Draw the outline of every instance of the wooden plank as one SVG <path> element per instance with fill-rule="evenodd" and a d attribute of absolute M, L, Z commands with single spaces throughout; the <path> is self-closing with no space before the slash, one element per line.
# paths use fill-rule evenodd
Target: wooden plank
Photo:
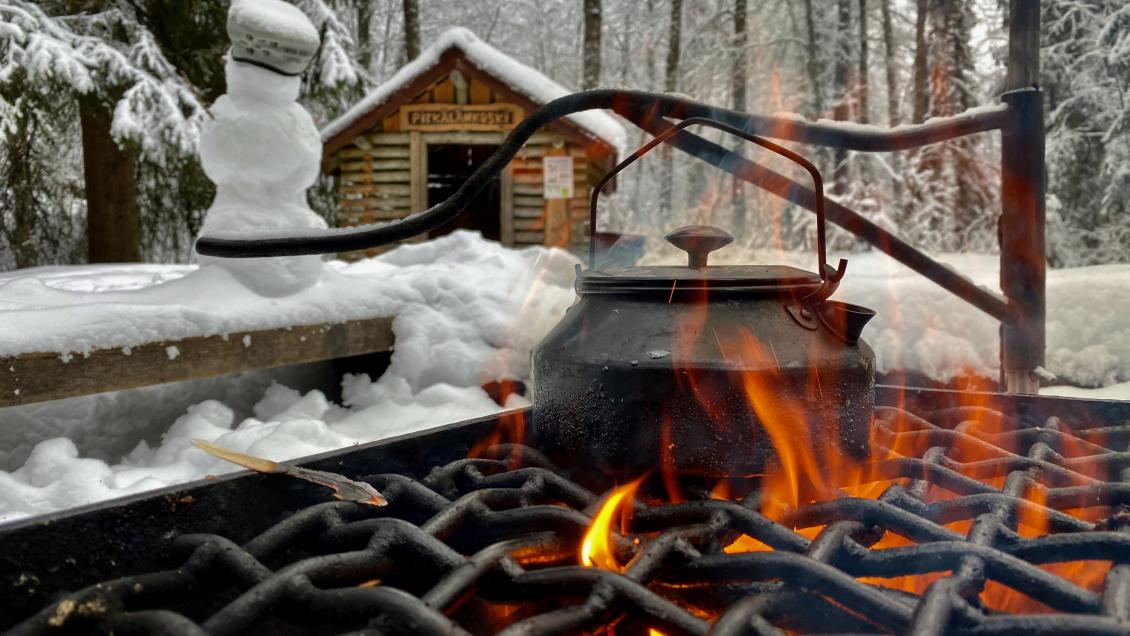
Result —
<path fill-rule="evenodd" d="M 514 183 L 514 191 L 516 195 L 536 195 L 540 198 L 543 193 L 543 187 L 539 184 L 535 185 Z"/>
<path fill-rule="evenodd" d="M 370 213 L 373 217 L 370 222 L 392 220 L 404 218 L 410 214 L 410 210 L 406 209 L 399 209 L 395 208 L 385 209 L 374 208 Z"/>
<path fill-rule="evenodd" d="M 551 199 L 546 201 L 545 210 L 545 228 L 544 237 L 546 246 L 567 247 L 571 241 L 571 231 L 565 199 Z"/>
<path fill-rule="evenodd" d="M 512 162 L 515 168 L 519 170 L 529 170 L 538 171 L 542 170 L 542 162 L 540 158 L 535 159 L 516 159 Z"/>
<path fill-rule="evenodd" d="M 471 78 L 469 89 L 469 102 L 474 105 L 483 104 L 488 104 L 492 102 L 490 88 L 487 84 L 476 78 Z"/>
<path fill-rule="evenodd" d="M 54 352 L 38 352 L 0 358 L 0 407 L 17 405 L 165 383 L 199 379 L 262 368 L 271 368 L 391 350 L 394 341 L 389 316 L 332 324 L 301 326 L 154 342 L 128 348 L 95 349 L 86 355 L 78 353 L 66 357 Z"/>
<path fill-rule="evenodd" d="M 387 159 L 370 159 L 366 158 L 366 160 L 344 162 L 340 164 L 341 170 L 345 172 L 365 170 L 383 171 L 398 170 L 402 170 L 406 171 L 410 169 L 410 163 L 407 158 Z"/>
<path fill-rule="evenodd" d="M 354 201 L 349 201 L 350 205 L 345 205 L 345 202 L 342 203 L 342 213 L 348 213 L 370 211 L 377 211 L 398 210 L 407 215 L 410 211 L 410 204 L 408 196 L 386 199 L 377 199 L 367 198 Z"/>
<path fill-rule="evenodd" d="M 514 243 L 514 237 L 515 225 L 514 212 L 515 198 L 513 192 L 512 170 L 509 166 L 500 173 L 500 240 L 503 245 L 511 247 Z"/>
<path fill-rule="evenodd" d="M 544 246 L 567 247 L 571 244 L 571 228 L 568 211 L 568 199 L 546 199 L 545 204 Z M 545 156 L 568 156 L 568 150 L 564 147 L 550 149 Z M 539 179 L 542 174 L 538 174 Z"/>
<path fill-rule="evenodd" d="M 435 145 L 442 144 L 487 145 L 500 145 L 505 137 L 504 133 L 492 132 L 423 132 L 423 138 L 426 143 Z"/>
<path fill-rule="evenodd" d="M 405 131 L 416 130 L 424 132 L 508 131 L 521 122 L 524 112 L 521 107 L 511 104 L 502 103 L 479 105 L 462 105 L 450 103 L 455 98 L 452 93 L 452 99 L 445 103 L 405 105 L 399 109 L 399 130 Z"/>
<path fill-rule="evenodd" d="M 365 159 L 370 157 L 379 159 L 382 158 L 406 158 L 410 155 L 408 145 L 398 146 L 387 146 L 373 147 L 368 150 L 357 149 L 351 148 L 342 150 L 340 156 L 346 159 Z"/>
<path fill-rule="evenodd" d="M 540 158 L 546 155 L 547 146 L 527 143 L 520 152 L 518 156 L 525 158 Z M 585 158 L 586 154 L 584 150 L 575 146 L 568 146 L 569 155 L 578 158 Z"/>
<path fill-rule="evenodd" d="M 433 87 L 433 92 L 434 102 L 447 104 L 454 103 L 455 99 L 455 88 L 453 83 L 448 76 Z"/>
<path fill-rule="evenodd" d="M 342 172 L 340 181 L 344 184 L 365 183 L 410 183 L 410 174 L 407 170 L 403 172 Z"/>
<path fill-rule="evenodd" d="M 543 242 L 543 232 L 539 231 L 515 231 L 515 245 L 541 245 Z"/>
<path fill-rule="evenodd" d="M 537 173 L 521 173 L 513 175 L 515 183 L 524 184 L 536 184 L 540 186 L 543 182 L 543 175 L 539 172 Z"/>
<path fill-rule="evenodd" d="M 339 217 L 339 226 L 346 227 L 402 218 L 411 213 L 407 208 L 390 207 L 386 208 L 373 207 L 369 208 L 343 211 Z"/>
<path fill-rule="evenodd" d="M 521 196 L 516 195 L 514 198 L 514 205 L 517 207 L 527 207 L 540 208 L 544 206 L 544 200 L 542 196 L 523 195 Z"/>
<path fill-rule="evenodd" d="M 514 220 L 513 226 L 516 231 L 543 230 L 545 229 L 545 220 L 540 218 L 535 219 L 529 218 L 519 218 Z"/>
<path fill-rule="evenodd" d="M 395 133 L 401 131 L 399 117 L 395 112 L 382 119 L 381 127 L 383 131 Z"/>
<path fill-rule="evenodd" d="M 411 208 L 412 212 L 418 212 L 427 208 L 428 199 L 427 184 L 428 168 L 426 146 L 421 132 L 414 131 L 409 134 L 409 148 L 410 154 L 409 159 L 411 166 L 410 173 L 410 186 Z"/>
<path fill-rule="evenodd" d="M 407 146 L 410 141 L 410 137 L 409 133 L 391 132 L 380 132 L 368 135 L 369 141 L 374 145 L 380 146 L 397 145 Z"/>
<path fill-rule="evenodd" d="M 515 207 L 514 214 L 515 218 L 543 218 L 545 213 L 544 207 Z"/>
<path fill-rule="evenodd" d="M 342 185 L 340 189 L 343 195 L 352 194 L 368 195 L 373 194 L 402 195 L 411 195 L 411 186 L 404 184 L 357 184 L 355 185 Z"/>

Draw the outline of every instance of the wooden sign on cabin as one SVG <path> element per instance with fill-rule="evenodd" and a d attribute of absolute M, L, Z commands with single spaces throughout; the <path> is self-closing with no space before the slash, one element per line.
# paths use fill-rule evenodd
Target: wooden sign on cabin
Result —
<path fill-rule="evenodd" d="M 523 110 L 516 105 L 503 103 L 486 105 L 430 104 L 407 105 L 400 107 L 400 126 L 402 130 L 436 131 L 509 131 L 523 118 Z"/>
<path fill-rule="evenodd" d="M 432 47 L 323 129 L 324 169 L 335 177 L 340 203 L 339 224 L 349 226 L 396 220 L 428 208 L 448 198 L 490 156 L 524 117 L 545 103 L 570 92 L 542 74 L 486 44 L 466 29 L 456 28 L 443 33 Z M 549 245 L 582 251 L 588 236 L 588 199 L 594 184 L 615 165 L 626 138 L 623 127 L 608 113 L 594 111 L 571 114 L 540 129 L 525 143 L 507 169 L 484 190 L 455 221 L 429 235 L 434 236 L 458 229 L 472 230 L 508 246 Z"/>

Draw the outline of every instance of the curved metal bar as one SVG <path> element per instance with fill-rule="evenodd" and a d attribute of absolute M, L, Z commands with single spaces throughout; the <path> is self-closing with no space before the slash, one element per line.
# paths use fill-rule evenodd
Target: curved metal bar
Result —
<path fill-rule="evenodd" d="M 977 285 L 954 270 L 937 262 L 921 251 L 847 207 L 833 200 L 827 200 L 828 220 L 858 236 L 888 255 L 1001 322 L 1010 324 L 1017 319 L 1016 312 L 1006 301 Z M 670 139 L 669 144 L 737 177 L 809 210 L 815 211 L 818 198 L 815 192 L 783 175 L 749 160 L 715 143 L 686 131 L 681 131 Z M 660 117 L 634 112 L 617 112 L 653 135 L 661 134 L 673 125 Z"/>
<path fill-rule="evenodd" d="M 628 166 L 658 145 L 665 142 L 677 133 L 693 125 L 701 125 L 717 129 L 763 147 L 790 160 L 804 168 L 813 178 L 815 197 L 815 211 L 817 218 L 817 234 L 818 272 L 822 282 L 822 288 L 839 279 L 829 280 L 827 269 L 826 242 L 825 199 L 822 176 L 816 166 L 801 155 L 779 145 L 723 123 L 702 117 L 692 117 L 672 126 L 655 137 L 618 164 L 601 178 L 592 190 L 590 201 L 589 238 L 589 268 L 595 267 L 596 248 L 595 237 L 598 210 L 597 205 L 600 193 L 608 182 Z M 842 278 L 843 265 L 837 270 Z"/>
<path fill-rule="evenodd" d="M 501 172 L 529 138 L 539 129 L 561 117 L 590 109 L 609 109 L 619 112 L 645 113 L 647 117 L 670 117 L 680 119 L 699 117 L 720 121 L 746 133 L 793 141 L 868 151 L 887 151 L 917 147 L 945 138 L 1002 128 L 1010 121 L 1010 110 L 991 110 L 902 131 L 854 130 L 782 118 L 751 115 L 667 95 L 635 91 L 595 90 L 560 97 L 537 109 L 515 127 L 495 153 L 476 170 L 450 198 L 426 210 L 392 223 L 361 226 L 354 228 L 292 233 L 267 231 L 258 236 L 235 238 L 203 235 L 196 243 L 196 252 L 205 255 L 230 258 L 243 258 L 330 253 L 370 248 L 403 240 L 441 226 L 452 219 Z"/>

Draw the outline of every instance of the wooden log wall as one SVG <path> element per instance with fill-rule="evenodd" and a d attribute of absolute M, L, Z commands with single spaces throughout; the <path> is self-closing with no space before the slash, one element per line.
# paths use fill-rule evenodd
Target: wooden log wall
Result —
<path fill-rule="evenodd" d="M 543 131 L 533 136 L 510 165 L 511 180 L 503 189 L 508 196 L 512 217 L 501 219 L 504 243 L 518 246 L 554 244 L 566 248 L 583 245 L 587 237 L 589 187 L 599 176 L 601 168 L 589 162 L 584 149 L 554 132 Z M 340 225 L 348 226 L 395 220 L 426 207 L 426 189 L 413 181 L 413 170 L 426 165 L 426 145 L 431 143 L 500 144 L 505 132 L 405 132 L 400 129 L 399 108 L 334 156 L 332 164 L 339 171 Z M 461 95 L 448 75 L 414 98 L 412 104 L 447 103 L 487 104 L 506 101 L 495 94 L 491 86 L 476 78 L 467 79 L 466 95 Z M 564 202 L 547 204 L 543 197 L 542 157 L 566 153 L 574 157 L 574 197 Z M 546 235 L 547 209 L 562 208 L 565 241 L 560 230 Z M 354 258 L 380 253 L 384 249 L 341 256 Z M 416 179 L 427 179 L 421 173 Z"/>

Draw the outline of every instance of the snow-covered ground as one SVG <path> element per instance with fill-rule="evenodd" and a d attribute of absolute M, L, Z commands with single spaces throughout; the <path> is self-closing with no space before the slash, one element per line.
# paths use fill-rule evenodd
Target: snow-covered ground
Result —
<path fill-rule="evenodd" d="M 252 294 L 220 267 L 141 265 L 39 268 L 0 275 L 0 355 L 46 350 L 73 357 L 93 347 L 125 347 L 148 341 L 395 314 L 396 347 L 389 369 L 379 378 L 348 376 L 343 379 L 343 404 L 331 404 L 319 390 L 305 393 L 250 378 L 245 385 L 254 397 L 240 401 L 214 385 L 194 385 L 201 401 L 181 414 L 154 412 L 153 430 L 164 430 L 159 443 L 149 446 L 131 426 L 101 431 L 97 405 L 103 396 L 0 410 L 0 439 L 12 468 L 26 455 L 23 466 L 0 474 L 0 520 L 8 520 L 233 470 L 231 466 L 190 447 L 195 436 L 244 452 L 276 459 L 299 457 L 501 410 L 480 387 L 485 381 L 529 377 L 529 352 L 573 301 L 573 257 L 562 251 L 536 248 L 513 251 L 464 231 L 424 244 L 404 246 L 386 255 L 352 264 L 331 261 L 319 285 L 288 297 L 268 298 Z M 863 333 L 877 353 L 880 370 L 913 368 L 943 381 L 967 371 L 995 375 L 998 330 L 992 320 L 881 254 L 849 254 L 849 270 L 836 298 L 876 308 L 878 316 Z M 1049 271 L 1048 369 L 1068 382 L 1104 389 L 1052 389 L 1050 393 L 1130 400 L 1130 264 Z M 983 286 L 996 289 L 997 256 L 954 255 L 939 257 Z M 120 400 L 151 400 L 175 386 L 132 393 Z M 743 262 L 755 255 L 720 251 L 718 261 Z M 791 255 L 786 259 L 812 270 L 811 256 Z M 678 260 L 673 253 L 655 253 L 649 259 Z M 781 256 L 763 255 L 762 262 L 780 262 Z M 526 404 L 521 398 L 511 398 L 508 408 Z"/>

